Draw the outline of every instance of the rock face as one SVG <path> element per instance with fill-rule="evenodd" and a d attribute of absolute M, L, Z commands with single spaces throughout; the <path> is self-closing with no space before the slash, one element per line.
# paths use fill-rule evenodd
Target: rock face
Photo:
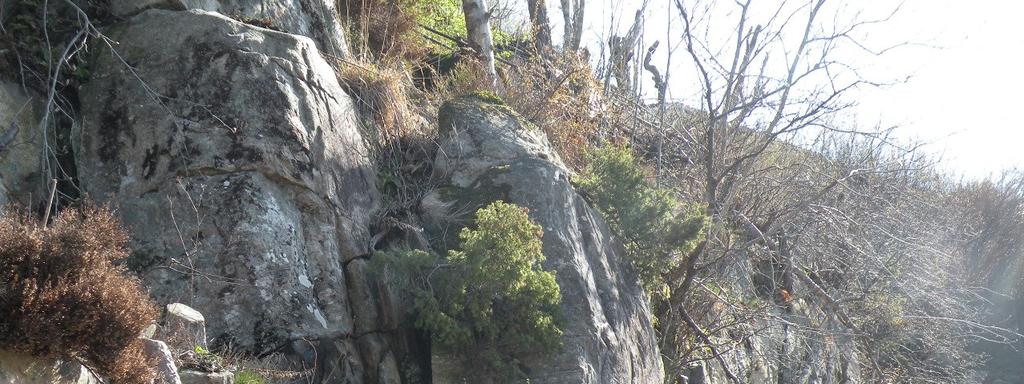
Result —
<path fill-rule="evenodd" d="M 774 318 L 753 319 L 745 326 L 760 330 L 758 334 L 749 338 L 745 346 L 724 353 L 723 357 L 732 372 L 746 383 L 762 383 L 773 382 L 789 384 L 848 384 L 861 382 L 858 363 L 854 355 L 855 347 L 851 338 L 833 330 L 837 336 L 830 340 L 823 339 L 822 332 L 816 331 L 820 325 L 810 321 L 813 310 L 800 309 L 795 313 L 774 313 L 790 324 L 783 323 Z M 687 375 L 690 383 L 717 384 L 731 384 L 719 361 L 706 361 L 690 367 Z"/>
<path fill-rule="evenodd" d="M 335 57 L 347 57 L 347 46 L 335 2 L 328 0 L 111 0 L 110 6 L 113 14 L 123 17 L 131 16 L 151 8 L 178 10 L 204 10 L 219 13 L 285 32 L 312 38 L 323 52 Z"/>
<path fill-rule="evenodd" d="M 545 267 L 556 272 L 563 298 L 562 307 L 567 322 L 564 326 L 564 349 L 554 356 L 526 362 L 530 383 L 661 383 L 664 376 L 646 297 L 623 257 L 621 246 L 613 241 L 609 230 L 600 217 L 575 191 L 569 180 L 570 175 L 540 131 L 526 123 L 505 106 L 492 104 L 471 96 L 448 102 L 442 109 L 439 117 L 442 138 L 434 168 L 443 174 L 446 185 L 425 198 L 420 207 L 429 230 L 442 249 L 448 246 L 459 226 L 479 207 L 496 200 L 503 200 L 528 208 L 532 219 L 544 228 L 543 251 L 547 258 Z M 459 377 L 435 377 L 435 382 L 461 382 Z"/>
<path fill-rule="evenodd" d="M 40 174 L 40 157 L 43 140 L 38 128 L 41 109 L 40 101 L 23 92 L 17 84 L 0 80 L 0 207 L 10 202 L 29 203 L 29 194 L 34 193 L 33 200 L 40 201 L 41 197 L 38 192 L 43 190 Z"/>
<path fill-rule="evenodd" d="M 119 42 L 117 54 L 134 67 L 134 73 L 109 51 L 98 52 L 93 64 L 93 78 L 81 91 L 83 122 L 73 136 L 82 189 L 93 198 L 113 204 L 133 236 L 131 264 L 160 303 L 187 302 L 205 315 L 211 345 L 230 345 L 256 352 L 289 351 L 307 358 L 328 359 L 341 356 L 352 364 L 349 376 L 375 378 L 380 360 L 364 360 L 355 345 L 365 339 L 355 329 L 371 334 L 381 325 L 358 325 L 351 310 L 370 298 L 351 294 L 345 268 L 354 259 L 367 253 L 369 216 L 377 204 L 372 167 L 356 125 L 352 101 L 340 87 L 332 70 L 309 38 L 254 27 L 211 12 L 150 9 L 108 29 L 108 36 Z M 339 346 L 334 355 L 301 350 L 321 341 Z"/>
<path fill-rule="evenodd" d="M 82 125 L 72 134 L 81 189 L 92 198 L 113 205 L 133 237 L 131 267 L 138 271 L 156 299 L 163 304 L 185 302 L 204 314 L 210 348 L 227 345 L 258 354 L 283 352 L 316 370 L 318 382 L 397 383 L 409 376 L 408 364 L 423 367 L 423 357 L 404 354 L 422 347 L 397 341 L 403 301 L 385 296 L 369 273 L 370 214 L 378 204 L 374 170 L 356 124 L 356 111 L 312 39 L 243 23 L 216 13 L 184 9 L 200 7 L 188 1 L 131 3 L 142 8 L 120 13 L 127 18 L 106 29 L 118 52 L 96 51 L 90 80 L 81 91 Z M 434 167 L 444 172 L 445 189 L 422 202 L 431 233 L 442 234 L 445 227 L 458 225 L 477 206 L 501 199 L 530 208 L 532 217 L 545 228 L 544 251 L 563 291 L 565 318 L 565 349 L 555 356 L 525 362 L 533 383 L 658 383 L 663 371 L 644 294 L 600 217 L 573 191 L 567 171 L 544 136 L 503 107 L 471 99 L 458 99 L 442 110 L 443 143 Z M 244 1 L 206 1 L 224 12 Z M 281 6 L 293 12 L 304 8 L 284 1 Z"/>
<path fill-rule="evenodd" d="M 99 384 L 98 380 L 82 366 L 76 363 L 61 362 L 57 360 L 33 358 L 18 354 L 0 351 L 0 384 Z"/>

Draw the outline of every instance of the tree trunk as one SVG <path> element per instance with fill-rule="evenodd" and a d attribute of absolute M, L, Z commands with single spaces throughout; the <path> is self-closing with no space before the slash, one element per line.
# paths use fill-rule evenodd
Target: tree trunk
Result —
<path fill-rule="evenodd" d="M 563 51 L 567 53 L 578 51 L 580 47 L 583 28 L 583 19 L 585 4 L 585 0 L 561 0 L 561 5 L 564 23 Z"/>
<path fill-rule="evenodd" d="M 622 94 L 631 94 L 634 90 L 630 75 L 630 63 L 633 59 L 634 51 L 642 29 L 643 23 L 642 9 L 636 12 L 633 24 L 625 36 L 612 36 L 609 40 L 609 62 L 610 68 L 609 75 L 616 79 L 616 85 Z"/>
<path fill-rule="evenodd" d="M 468 38 L 477 54 L 478 58 L 485 69 L 493 88 L 496 83 L 496 73 L 494 61 L 493 44 L 490 23 L 490 17 L 486 0 L 463 0 L 463 9 L 465 17 Z"/>
<path fill-rule="evenodd" d="M 542 57 L 551 51 L 552 45 L 550 25 L 547 13 L 546 0 L 528 0 L 529 13 L 535 46 L 538 52 Z"/>

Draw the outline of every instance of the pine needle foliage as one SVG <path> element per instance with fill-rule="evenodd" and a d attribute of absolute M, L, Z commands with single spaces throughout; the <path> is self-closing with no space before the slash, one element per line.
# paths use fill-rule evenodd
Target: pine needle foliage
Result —
<path fill-rule="evenodd" d="M 498 201 L 476 211 L 475 228 L 463 228 L 459 234 L 460 248 L 449 251 L 443 259 L 422 250 L 388 254 L 378 260 L 411 282 L 416 308 L 416 326 L 430 333 L 434 346 L 446 352 L 461 356 L 465 367 L 471 367 L 486 376 L 508 378 L 522 376 L 517 364 L 519 358 L 540 356 L 558 349 L 562 332 L 559 326 L 560 290 L 553 273 L 542 269 L 545 257 L 542 251 L 542 228 L 530 220 L 526 208 Z"/>
<path fill-rule="evenodd" d="M 627 256 L 638 273 L 642 283 L 649 294 L 656 296 L 667 296 L 667 283 L 664 278 L 682 262 L 682 257 L 694 248 L 702 236 L 705 218 L 692 208 L 686 208 L 669 190 L 655 187 L 649 182 L 648 172 L 639 165 L 632 151 L 626 146 L 606 145 L 595 150 L 590 154 L 589 163 L 577 183 L 589 202 L 602 213 L 608 224 L 624 244 Z"/>

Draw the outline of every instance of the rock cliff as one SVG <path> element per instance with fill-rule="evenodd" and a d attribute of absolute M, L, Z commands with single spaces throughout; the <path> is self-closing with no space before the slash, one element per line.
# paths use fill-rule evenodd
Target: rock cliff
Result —
<path fill-rule="evenodd" d="M 442 187 L 425 197 L 422 207 L 424 218 L 439 247 L 443 248 L 470 213 L 492 201 L 501 200 L 529 208 L 530 217 L 543 227 L 543 251 L 547 258 L 545 267 L 555 272 L 563 296 L 562 307 L 567 322 L 564 326 L 564 349 L 554 357 L 526 362 L 532 383 L 661 383 L 663 372 L 646 297 L 623 255 L 623 251 L 597 213 L 576 192 L 570 181 L 571 175 L 540 130 L 525 121 L 506 106 L 485 101 L 475 97 L 464 97 L 447 103 L 440 111 L 440 146 L 434 167 L 443 177 Z M 460 372 L 452 372 L 453 377 L 444 377 L 442 382 L 457 382 Z"/>
<path fill-rule="evenodd" d="M 340 84 L 330 59 L 349 55 L 335 2 L 316 0 L 166 0 L 110 1 L 110 12 L 118 18 L 102 30 L 116 44 L 93 51 L 87 63 L 92 75 L 76 95 L 80 106 L 71 138 L 80 193 L 112 206 L 133 235 L 131 265 L 160 304 L 186 303 L 203 313 L 210 348 L 229 347 L 259 356 L 283 355 L 296 366 L 309 367 L 319 383 L 444 383 L 474 380 L 471 367 L 451 366 L 407 320 L 410 300 L 372 271 L 373 245 L 397 246 L 374 235 L 383 200 L 375 185 L 381 169 L 371 154 L 357 104 Z M 531 383 L 662 383 L 665 379 L 648 301 L 617 240 L 599 215 L 573 187 L 572 175 L 542 132 L 502 103 L 486 97 L 466 96 L 446 102 L 438 114 L 438 142 L 420 166 L 432 169 L 431 188 L 409 213 L 410 226 L 425 229 L 402 246 L 427 247 L 444 254 L 476 209 L 496 200 L 522 205 L 543 229 L 544 268 L 555 272 L 563 296 L 564 347 L 554 355 L 522 360 Z M 825 315 L 818 307 L 797 303 L 748 324 L 764 331 L 722 356 L 726 367 L 748 382 L 835 383 L 859 381 L 850 340 L 824 340 L 813 334 Z M 38 131 L 43 102 L 11 81 L 0 82 L 0 202 L 40 203 L 47 177 L 40 173 L 44 139 Z M 69 364 L 0 354 L 0 382 L 22 382 L 39 374 L 28 366 L 66 374 L 58 382 L 89 382 Z M 727 383 L 722 363 L 711 361 L 691 367 L 688 382 Z M 734 276 L 741 286 L 753 274 L 753 265 Z M 737 286 L 750 297 L 756 296 L 753 287 Z"/>
<path fill-rule="evenodd" d="M 113 12 L 123 18 L 103 30 L 117 45 L 91 53 L 91 76 L 80 91 L 81 117 L 71 137 L 82 194 L 112 206 L 133 234 L 131 267 L 140 274 L 155 299 L 162 304 L 184 302 L 204 313 L 211 346 L 230 347 L 258 355 L 283 354 L 296 364 L 313 368 L 320 382 L 387 383 L 412 382 L 429 374 L 428 345 L 400 319 L 404 304 L 369 271 L 371 227 L 380 198 L 375 186 L 377 169 L 367 149 L 352 98 L 339 85 L 335 72 L 324 57 L 329 45 L 345 42 L 321 21 L 314 20 L 307 2 L 278 2 L 261 8 L 243 1 L 169 2 L 112 2 Z M 425 222 L 433 229 L 462 226 L 464 211 L 434 209 L 461 202 L 477 204 L 502 199 L 528 207 L 534 219 L 545 228 L 544 252 L 562 287 L 566 315 L 565 348 L 553 358 L 527 362 L 534 383 L 660 383 L 662 369 L 645 297 L 601 218 L 573 191 L 568 172 L 542 134 L 502 107 L 471 99 L 458 99 L 441 111 L 443 141 L 434 164 L 451 194 L 424 200 Z M 22 99 L 5 96 L 3 117 Z M 249 18 L 274 19 L 275 29 L 265 28 Z M 14 173 L 4 173 L 3 186 L 13 185 Z M 208 10 L 240 13 L 238 20 Z M 434 244 L 439 250 L 445 246 L 443 235 Z M 17 180 L 37 177 L 28 172 Z M 34 161 L 27 154 L 18 161 Z"/>
<path fill-rule="evenodd" d="M 369 216 L 376 204 L 373 169 L 356 125 L 352 101 L 339 86 L 332 70 L 309 38 L 251 26 L 212 12 L 148 10 L 112 27 L 107 33 L 119 42 L 116 52 L 97 52 L 93 78 L 83 90 L 82 123 L 74 136 L 82 189 L 94 199 L 113 204 L 133 234 L 133 266 L 139 270 L 157 301 L 189 303 L 208 316 L 210 337 L 220 343 L 263 353 L 285 350 L 311 360 L 352 359 L 338 375 L 375 378 L 382 356 L 363 362 L 356 346 L 376 325 L 356 326 L 352 309 L 368 297 L 352 297 L 346 269 L 352 260 L 367 254 Z M 310 343 L 339 344 L 333 358 L 309 352 Z"/>

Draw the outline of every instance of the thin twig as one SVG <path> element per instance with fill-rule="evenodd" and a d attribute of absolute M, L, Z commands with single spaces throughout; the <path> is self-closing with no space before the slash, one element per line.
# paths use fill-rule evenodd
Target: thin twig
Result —
<path fill-rule="evenodd" d="M 51 179 L 49 196 L 47 204 L 43 221 L 43 225 L 46 226 L 48 225 L 52 210 L 54 202 L 56 192 L 57 184 L 57 179 Z"/>

